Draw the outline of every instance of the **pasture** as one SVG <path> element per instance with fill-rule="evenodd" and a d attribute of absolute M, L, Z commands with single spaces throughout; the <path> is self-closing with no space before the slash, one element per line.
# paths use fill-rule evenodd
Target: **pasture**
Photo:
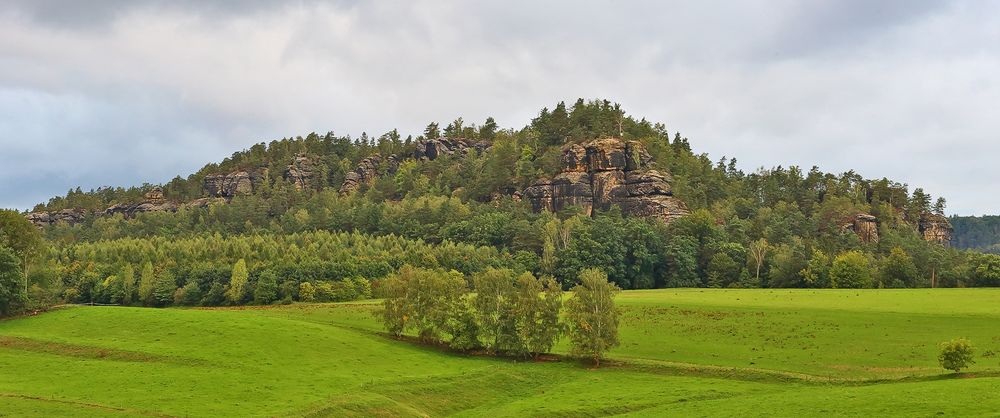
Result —
<path fill-rule="evenodd" d="M 314 304 L 228 309 L 161 309 L 105 307 L 68 307 L 35 316 L 0 322 L 0 416 L 595 416 L 618 415 L 647 416 L 797 416 L 821 414 L 831 416 L 995 416 L 1000 409 L 1000 289 L 842 290 L 746 290 L 670 289 L 623 292 L 617 300 L 622 309 L 621 346 L 610 353 L 608 365 L 595 370 L 566 357 L 538 362 L 466 356 L 387 338 L 372 314 L 378 303 Z M 967 337 L 977 346 L 976 365 L 958 376 L 937 366 L 937 343 L 956 337 Z M 562 341 L 555 351 L 563 355 L 569 347 Z"/>

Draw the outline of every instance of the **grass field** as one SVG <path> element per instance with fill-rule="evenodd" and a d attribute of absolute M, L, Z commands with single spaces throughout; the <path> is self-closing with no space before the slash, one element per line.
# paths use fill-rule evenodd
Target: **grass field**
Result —
<path fill-rule="evenodd" d="M 618 300 L 623 308 L 622 346 L 610 353 L 610 365 L 594 370 L 568 359 L 538 363 L 462 356 L 386 338 L 371 314 L 376 303 L 283 306 L 257 309 L 157 309 L 73 306 L 32 317 L 0 322 L 0 416 L 494 416 L 916 416 L 1000 416 L 1000 353 L 1000 327 L 1000 289 L 870 290 L 689 290 L 625 291 Z M 977 348 L 976 365 L 958 377 L 940 369 L 936 363 L 937 343 L 959 336 L 971 339 Z"/>

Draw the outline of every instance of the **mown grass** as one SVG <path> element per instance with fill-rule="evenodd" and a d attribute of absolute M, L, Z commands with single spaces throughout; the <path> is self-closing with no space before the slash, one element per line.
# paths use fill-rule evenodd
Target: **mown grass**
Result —
<path fill-rule="evenodd" d="M 684 290 L 623 292 L 622 346 L 612 352 L 610 366 L 595 370 L 571 360 L 540 363 L 464 356 L 386 338 L 372 315 L 376 303 L 283 306 L 260 309 L 156 309 L 100 307 L 65 308 L 37 316 L 0 322 L 0 416 L 601 416 L 622 414 L 638 416 L 801 416 L 805 415 L 864 416 L 996 415 L 1000 408 L 1000 373 L 1000 357 L 982 357 L 986 351 L 1000 352 L 1000 289 L 865 291 Z M 936 367 L 937 342 L 960 336 L 970 338 L 978 346 L 977 365 L 958 378 Z"/>

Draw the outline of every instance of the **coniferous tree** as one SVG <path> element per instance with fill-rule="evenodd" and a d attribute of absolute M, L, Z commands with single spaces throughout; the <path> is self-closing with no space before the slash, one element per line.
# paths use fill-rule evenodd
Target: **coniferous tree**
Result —
<path fill-rule="evenodd" d="M 228 302 L 233 305 L 241 304 L 247 293 L 247 286 L 249 275 L 245 260 L 241 258 L 234 264 L 230 280 L 230 283 L 225 295 Z"/>

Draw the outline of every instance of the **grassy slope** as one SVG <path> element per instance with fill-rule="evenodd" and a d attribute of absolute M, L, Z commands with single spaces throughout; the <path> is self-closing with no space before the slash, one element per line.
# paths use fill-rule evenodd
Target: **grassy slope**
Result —
<path fill-rule="evenodd" d="M 383 338 L 371 314 L 373 304 L 303 305 L 257 310 L 161 310 L 134 308 L 69 308 L 30 318 L 0 322 L 0 416 L 128 416 L 132 415 L 259 416 L 282 415 L 337 416 L 535 415 L 594 416 L 623 413 L 639 415 L 796 415 L 824 413 L 831 415 L 932 415 L 936 413 L 986 415 L 1000 410 L 1000 399 L 982 394 L 1000 392 L 999 357 L 979 358 L 972 378 L 942 378 L 934 360 L 937 342 L 956 336 L 969 336 L 981 350 L 1000 350 L 1000 290 L 853 291 L 669 290 L 624 293 L 623 346 L 611 354 L 622 363 L 594 371 L 572 363 L 525 363 L 452 355 Z M 909 379 L 876 384 L 860 380 L 904 378 Z"/>

